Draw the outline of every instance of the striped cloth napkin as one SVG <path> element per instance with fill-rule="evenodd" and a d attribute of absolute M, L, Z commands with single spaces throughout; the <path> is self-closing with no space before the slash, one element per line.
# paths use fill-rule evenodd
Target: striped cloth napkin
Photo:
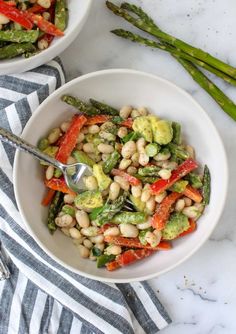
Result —
<path fill-rule="evenodd" d="M 27 231 L 25 226 L 20 217 L 15 200 L 12 181 L 12 168 L 15 150 L 7 144 L 0 142 L 0 239 L 5 249 L 10 256 L 8 263 L 11 273 L 10 279 L 0 283 L 0 334 L 35 334 L 56 333 L 91 334 L 95 333 L 118 334 L 154 334 L 169 324 L 171 320 L 154 292 L 146 282 L 126 284 L 111 284 L 99 282 L 82 277 L 64 268 L 58 264 L 43 251 Z M 59 59 L 55 59 L 48 64 L 23 74 L 8 76 L 0 76 L 0 125 L 16 134 L 20 135 L 26 123 L 39 104 L 58 87 L 65 82 L 64 72 Z"/>

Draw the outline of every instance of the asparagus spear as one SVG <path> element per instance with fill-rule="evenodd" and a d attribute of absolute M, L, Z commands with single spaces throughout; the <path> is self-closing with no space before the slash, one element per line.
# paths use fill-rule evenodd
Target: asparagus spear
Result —
<path fill-rule="evenodd" d="M 35 46 L 31 43 L 13 43 L 11 44 L 10 44 L 1 48 L 0 51 L 0 59 L 8 59 L 13 58 L 26 52 L 36 51 L 34 50 L 36 50 Z"/>
<path fill-rule="evenodd" d="M 173 136 L 173 141 L 172 139 L 173 143 L 174 143 L 178 145 L 182 144 L 181 143 L 181 126 L 180 124 L 176 122 L 172 122 Z"/>
<path fill-rule="evenodd" d="M 56 216 L 60 210 L 62 205 L 63 205 L 63 193 L 57 191 L 49 208 L 47 225 L 50 232 L 53 233 L 57 228 L 55 221 Z"/>
<path fill-rule="evenodd" d="M 119 224 L 127 224 L 125 223 L 134 224 L 144 223 L 147 218 L 147 214 L 143 212 L 131 212 L 125 211 L 123 212 L 117 213 L 111 220 L 112 223 Z"/>
<path fill-rule="evenodd" d="M 56 27 L 62 31 L 64 31 L 65 30 L 67 25 L 68 17 L 67 1 L 65 0 L 57 0 L 55 6 L 55 17 L 54 22 Z"/>
<path fill-rule="evenodd" d="M 210 201 L 211 185 L 210 186 L 211 181 L 211 177 L 209 169 L 207 165 L 206 164 L 204 168 L 203 183 L 203 187 L 202 191 L 203 197 L 203 201 L 204 205 L 208 205 Z"/>
<path fill-rule="evenodd" d="M 233 85 L 236 86 L 236 80 L 230 76 L 209 65 L 206 63 L 170 45 L 162 43 L 159 43 L 155 41 L 148 39 L 136 34 L 132 33 L 132 32 L 121 29 L 116 29 L 111 31 L 114 34 L 118 36 L 132 41 L 144 45 L 154 48 L 157 48 L 170 53 L 174 56 L 175 55 L 192 62 L 193 63 L 198 66 L 199 66 L 221 78 L 228 83 Z"/>
<path fill-rule="evenodd" d="M 227 114 L 235 120 L 236 120 L 236 106 L 231 99 L 228 98 L 224 93 L 193 64 L 189 61 L 182 58 L 182 54 L 178 55 L 178 50 L 173 52 L 171 51 L 172 56 L 176 58 L 183 66 L 189 73 L 198 84 L 209 93 L 212 97 Z M 132 41 L 139 42 L 148 46 L 155 47 L 154 45 L 157 44 L 161 46 L 160 48 L 167 51 L 166 47 L 169 48 L 167 45 L 160 44 L 129 32 L 124 31 L 120 29 L 111 31 L 116 34 L 125 38 L 131 39 Z M 225 74 L 219 71 L 212 68 L 211 72 L 216 73 L 226 81 L 234 85 L 236 81 Z M 193 57 L 192 61 L 196 62 Z M 202 66 L 206 69 L 205 65 Z M 183 56 L 186 58 L 186 55 Z"/>
<path fill-rule="evenodd" d="M 0 31 L 0 41 L 5 41 L 9 42 L 22 43 L 28 42 L 32 43 L 36 42 L 39 36 L 39 30 L 25 30 L 27 31 L 21 30 L 8 30 L 4 31 Z"/>
<path fill-rule="evenodd" d="M 109 10 L 110 10 L 116 15 L 124 18 L 124 19 L 138 28 L 156 37 L 162 41 L 167 43 L 171 45 L 204 62 L 210 65 L 232 77 L 236 79 L 236 68 L 233 67 L 214 57 L 208 53 L 200 49 L 194 47 L 164 32 L 151 21 L 152 23 L 145 18 L 140 16 L 140 12 L 146 15 L 141 9 L 127 3 L 123 4 L 122 8 L 115 5 L 111 1 L 106 1 L 106 4 Z M 135 14 L 139 15 L 138 19 L 128 13 L 126 9 L 130 11 L 135 12 Z"/>
<path fill-rule="evenodd" d="M 92 106 L 90 106 L 79 99 L 69 95 L 63 95 L 61 98 L 62 101 L 76 108 L 81 112 L 89 116 L 98 115 L 96 114 L 101 114 L 100 110 Z"/>
<path fill-rule="evenodd" d="M 114 116 L 119 115 L 119 111 L 116 109 L 108 105 L 98 101 L 91 98 L 90 101 L 90 102 L 93 106 L 101 111 L 101 113 L 110 115 Z"/>

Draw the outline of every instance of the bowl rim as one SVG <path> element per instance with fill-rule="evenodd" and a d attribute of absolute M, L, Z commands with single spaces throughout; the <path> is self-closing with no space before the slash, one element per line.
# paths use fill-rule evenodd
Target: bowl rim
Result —
<path fill-rule="evenodd" d="M 56 42 L 54 43 L 48 48 L 29 58 L 24 58 L 20 56 L 10 59 L 10 61 L 7 60 L 3 62 L 0 61 L 0 73 L 1 75 L 13 73 L 21 73 L 32 69 L 38 67 L 47 62 L 48 62 L 61 53 L 72 43 L 79 33 L 84 25 L 89 15 L 92 4 L 92 0 L 86 0 L 85 5 L 85 12 L 81 20 L 76 23 L 73 29 L 69 34 L 65 34 L 62 38 L 57 38 Z"/>
<path fill-rule="evenodd" d="M 199 250 L 202 245 L 206 242 L 212 233 L 220 219 L 222 215 L 226 200 L 228 187 L 229 175 L 228 161 L 224 145 L 220 135 L 216 127 L 206 112 L 196 100 L 188 93 L 183 89 L 171 82 L 156 75 L 155 75 L 142 71 L 122 68 L 124 69 L 109 69 L 92 72 L 78 77 L 65 84 L 55 91 L 43 101 L 30 118 L 23 131 L 21 136 L 24 138 L 26 133 L 31 126 L 35 118 L 41 111 L 48 102 L 48 100 L 52 100 L 63 92 L 65 88 L 68 88 L 84 80 L 98 76 L 109 74 L 122 74 L 139 75 L 148 77 L 151 79 L 156 79 L 170 86 L 189 99 L 205 114 L 207 121 L 212 124 L 212 129 L 215 133 L 215 136 L 217 136 L 222 149 L 223 159 L 223 170 L 225 182 L 222 186 L 221 190 L 222 196 L 222 201 L 220 206 L 218 206 L 218 214 L 214 224 L 208 231 L 208 232 L 193 249 L 173 265 L 156 273 L 128 279 L 126 278 L 104 278 L 96 275 L 85 273 L 83 271 L 74 268 L 58 258 L 42 243 L 34 233 L 26 219 L 23 208 L 22 208 L 19 194 L 19 190 L 16 185 L 18 184 L 19 174 L 17 172 L 19 169 L 19 160 L 21 152 L 17 149 L 14 161 L 13 170 L 13 182 L 16 200 L 20 214 L 31 235 L 39 245 L 49 256 L 63 267 L 77 274 L 97 281 L 115 283 L 127 283 L 147 280 L 155 278 L 174 269 L 188 259 Z"/>

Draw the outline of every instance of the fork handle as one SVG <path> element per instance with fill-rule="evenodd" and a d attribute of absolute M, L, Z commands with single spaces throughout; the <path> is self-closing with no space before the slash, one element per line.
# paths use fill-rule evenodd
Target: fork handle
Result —
<path fill-rule="evenodd" d="M 55 159 L 47 155 L 42 152 L 36 147 L 30 144 L 21 138 L 8 131 L 5 129 L 0 127 L 0 140 L 1 140 L 9 144 L 14 147 L 32 155 L 36 158 L 47 163 L 48 164 L 52 165 L 57 168 L 61 169 L 63 168 L 63 164 L 62 164 Z"/>

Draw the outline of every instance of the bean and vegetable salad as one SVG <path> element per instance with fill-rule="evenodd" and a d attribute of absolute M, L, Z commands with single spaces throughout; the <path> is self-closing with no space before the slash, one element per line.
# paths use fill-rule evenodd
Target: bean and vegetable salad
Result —
<path fill-rule="evenodd" d="M 63 36 L 66 28 L 68 19 L 67 0 L 7 0 L 9 1 L 0 0 L 0 59 L 10 59 L 22 55 L 27 58 L 49 47 L 54 38 Z"/>
<path fill-rule="evenodd" d="M 97 267 L 105 267 L 110 271 L 126 266 L 151 255 L 155 252 L 172 249 L 171 241 L 184 236 L 195 231 L 197 227 L 197 221 L 210 201 L 210 173 L 207 165 L 199 173 L 199 166 L 195 159 L 194 148 L 182 141 L 181 127 L 179 123 L 163 119 L 151 114 L 145 107 L 134 108 L 126 105 L 119 110 L 91 98 L 89 103 L 72 96 L 66 95 L 61 98 L 67 104 L 76 108 L 79 112 L 56 128 L 52 129 L 38 144 L 40 150 L 62 162 L 70 164 L 77 162 L 85 163 L 92 168 L 94 174 L 83 179 L 86 191 L 77 194 L 68 188 L 60 171 L 51 166 L 44 166 L 45 184 L 47 188 L 47 192 L 41 204 L 49 207 L 47 227 L 52 233 L 57 229 L 73 240 L 81 256 L 97 262 Z"/>

